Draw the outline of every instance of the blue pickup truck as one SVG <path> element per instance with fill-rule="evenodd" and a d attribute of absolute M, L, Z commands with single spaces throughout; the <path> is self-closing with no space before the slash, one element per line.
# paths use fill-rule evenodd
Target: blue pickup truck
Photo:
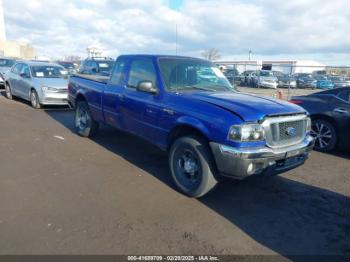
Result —
<path fill-rule="evenodd" d="M 302 165 L 308 157 L 314 143 L 310 135 L 311 123 L 306 111 L 300 107 L 291 103 L 237 92 L 217 67 L 209 61 L 187 57 L 156 55 L 123 55 L 118 57 L 109 78 L 77 75 L 71 76 L 69 84 L 69 101 L 75 109 L 75 124 L 77 132 L 80 136 L 89 137 L 95 134 L 100 124 L 106 124 L 143 138 L 162 149 L 168 152 L 170 172 L 174 182 L 180 191 L 191 197 L 201 197 L 214 188 L 222 176 L 239 179 L 254 175 L 275 175 Z"/>

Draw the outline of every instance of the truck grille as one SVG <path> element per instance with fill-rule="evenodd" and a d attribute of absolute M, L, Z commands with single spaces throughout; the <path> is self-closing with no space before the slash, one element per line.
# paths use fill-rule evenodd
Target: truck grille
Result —
<path fill-rule="evenodd" d="M 270 118 L 266 119 L 263 124 L 265 131 L 267 145 L 271 147 L 283 147 L 288 146 L 299 143 L 305 138 L 306 132 L 306 126 L 307 124 L 306 115 L 297 115 L 293 116 Z"/>

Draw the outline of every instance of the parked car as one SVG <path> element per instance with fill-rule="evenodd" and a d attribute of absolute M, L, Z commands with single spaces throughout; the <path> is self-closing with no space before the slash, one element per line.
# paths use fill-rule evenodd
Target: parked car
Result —
<path fill-rule="evenodd" d="M 231 68 L 233 69 L 228 69 L 224 71 L 224 74 L 228 80 L 229 80 L 231 84 L 236 84 L 238 85 L 242 82 L 240 81 L 244 81 L 244 77 L 241 76 L 236 68 Z"/>
<path fill-rule="evenodd" d="M 294 76 L 297 82 L 297 87 L 300 88 L 310 88 L 315 89 L 317 86 L 317 80 L 311 75 L 313 74 L 305 73 L 298 73 L 294 75 Z"/>
<path fill-rule="evenodd" d="M 111 58 L 100 58 L 94 57 L 96 58 L 88 58 L 83 61 L 78 71 L 81 74 L 94 75 L 109 76 L 114 65 L 114 60 Z"/>
<path fill-rule="evenodd" d="M 297 87 L 297 83 L 296 79 L 292 76 L 288 74 L 283 74 L 279 76 L 278 77 L 278 87 L 283 88 L 295 88 Z"/>
<path fill-rule="evenodd" d="M 71 75 L 75 73 L 77 73 L 78 69 L 78 64 L 77 64 L 73 62 L 67 61 L 57 61 L 56 63 L 64 67 L 67 71 L 69 75 Z"/>
<path fill-rule="evenodd" d="M 349 137 L 350 125 L 350 87 L 338 88 L 316 93 L 306 96 L 297 96 L 292 98 L 291 102 L 303 107 L 310 113 L 312 120 L 312 134 L 315 138 L 315 149 L 317 150 L 326 152 L 331 151 L 337 146 L 345 148 L 350 148 L 350 141 Z"/>
<path fill-rule="evenodd" d="M 316 87 L 316 88 L 321 89 L 333 89 L 334 87 L 334 86 L 333 82 L 329 79 L 328 78 L 327 76 L 323 75 L 317 75 L 313 77 L 317 80 Z"/>
<path fill-rule="evenodd" d="M 151 143 L 168 152 L 170 171 L 175 185 L 185 194 L 192 197 L 201 197 L 214 188 L 220 175 L 241 179 L 251 175 L 276 174 L 292 169 L 304 163 L 313 145 L 313 139 L 310 135 L 311 122 L 305 110 L 288 102 L 236 92 L 220 70 L 209 61 L 194 58 L 158 55 L 125 55 L 118 58 L 112 74 L 109 80 L 103 81 L 79 75 L 72 76 L 69 81 L 69 101 L 75 109 L 75 120 L 76 130 L 79 135 L 86 137 L 94 135 L 100 123 L 106 124 L 143 138 Z M 215 81 L 203 79 L 197 73 L 209 70 L 216 77 Z"/>
<path fill-rule="evenodd" d="M 242 78 L 241 85 L 250 85 L 251 80 L 256 74 L 256 70 L 247 70 L 242 73 Z"/>
<path fill-rule="evenodd" d="M 67 74 L 66 70 L 61 66 L 56 64 L 39 62 L 17 62 L 12 68 L 8 74 L 5 81 L 6 97 L 11 100 L 15 96 L 30 101 L 33 108 L 39 108 L 43 105 L 68 105 L 68 93 L 67 86 L 68 88 Z"/>
<path fill-rule="evenodd" d="M 0 86 L 4 86 L 4 81 L 8 72 L 15 63 L 16 61 L 16 59 L 10 58 L 0 58 Z"/>
<path fill-rule="evenodd" d="M 333 83 L 335 88 L 344 87 L 350 87 L 350 77 L 340 76 L 328 76 L 328 77 Z"/>
<path fill-rule="evenodd" d="M 268 88 L 272 88 L 276 89 L 278 84 L 278 80 L 277 77 L 275 77 L 271 71 L 267 70 L 259 70 L 253 78 L 250 84 L 254 86 L 259 88 L 261 87 Z"/>

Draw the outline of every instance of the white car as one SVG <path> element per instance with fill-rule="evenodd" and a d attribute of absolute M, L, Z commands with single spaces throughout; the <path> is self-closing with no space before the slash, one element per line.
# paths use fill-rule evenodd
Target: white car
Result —
<path fill-rule="evenodd" d="M 254 78 L 253 84 L 254 86 L 259 88 L 262 87 L 267 88 L 271 88 L 276 89 L 278 85 L 278 80 L 271 71 L 265 70 L 259 70 L 261 71 L 257 71 L 256 75 Z"/>

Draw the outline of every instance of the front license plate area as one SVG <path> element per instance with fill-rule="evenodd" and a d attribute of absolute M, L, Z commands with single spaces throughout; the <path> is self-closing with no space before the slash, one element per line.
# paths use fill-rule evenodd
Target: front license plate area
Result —
<path fill-rule="evenodd" d="M 296 150 L 292 151 L 286 153 L 286 158 L 291 158 L 302 154 L 303 152 L 303 150 Z"/>

